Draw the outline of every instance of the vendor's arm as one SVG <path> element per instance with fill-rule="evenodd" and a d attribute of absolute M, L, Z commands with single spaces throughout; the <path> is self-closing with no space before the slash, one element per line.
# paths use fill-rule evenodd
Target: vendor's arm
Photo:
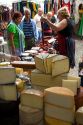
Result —
<path fill-rule="evenodd" d="M 57 32 L 63 30 L 67 25 L 67 21 L 68 20 L 64 19 L 58 23 L 56 24 L 54 24 L 45 17 L 42 17 L 41 21 L 47 22 L 48 24 L 53 30 Z"/>
<path fill-rule="evenodd" d="M 6 59 L 12 61 L 20 61 L 20 57 L 16 56 L 15 56 L 1 52 L 0 53 L 0 58 L 2 59 Z"/>

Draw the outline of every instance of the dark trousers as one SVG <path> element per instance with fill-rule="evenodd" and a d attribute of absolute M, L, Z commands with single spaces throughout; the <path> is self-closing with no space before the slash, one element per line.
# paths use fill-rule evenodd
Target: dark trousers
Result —
<path fill-rule="evenodd" d="M 35 46 L 35 41 L 34 37 L 32 38 L 25 38 L 25 50 L 29 50 L 33 47 Z"/>

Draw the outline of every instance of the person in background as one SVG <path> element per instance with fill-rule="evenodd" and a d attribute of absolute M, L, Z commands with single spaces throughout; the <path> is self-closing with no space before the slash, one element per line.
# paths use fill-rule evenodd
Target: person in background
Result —
<path fill-rule="evenodd" d="M 52 28 L 49 26 L 47 22 L 42 22 L 43 35 L 44 36 L 52 36 L 53 34 L 52 35 L 53 31 L 52 33 Z M 51 18 L 52 20 L 52 12 L 48 12 L 46 16 L 47 20 L 51 21 L 52 22 Z"/>
<path fill-rule="evenodd" d="M 43 15 L 43 11 L 42 8 L 38 8 L 38 12 L 34 17 L 34 19 L 36 23 L 38 31 L 38 42 L 40 42 L 42 37 L 41 24 L 41 16 Z"/>
<path fill-rule="evenodd" d="M 38 33 L 35 21 L 32 19 L 31 18 L 31 13 L 30 9 L 26 8 L 24 8 L 24 16 L 20 24 L 20 26 L 24 33 L 25 37 L 25 50 L 29 50 L 33 47 L 37 45 L 36 44 L 38 40 Z"/>
<path fill-rule="evenodd" d="M 58 42 L 58 47 L 55 49 L 60 53 L 58 54 L 64 55 L 69 57 L 70 66 L 72 69 L 75 65 L 75 42 L 72 36 L 73 36 L 73 26 L 74 28 L 73 24 L 72 20 L 71 20 L 69 12 L 67 7 L 65 6 L 61 8 L 60 8 L 57 13 L 58 15 L 59 22 L 55 24 L 54 24 L 49 20 L 45 17 L 42 17 L 41 21 L 47 22 L 48 24 L 53 30 L 57 32 L 57 34 L 56 38 Z"/>
<path fill-rule="evenodd" d="M 12 15 L 12 19 L 8 25 L 7 27 L 8 37 L 8 43 L 10 54 L 18 56 L 20 56 L 22 52 L 24 52 L 25 43 L 24 39 L 24 35 L 23 31 L 19 28 L 19 24 L 20 24 L 22 18 L 22 14 L 21 13 L 17 11 L 18 12 L 16 12 Z"/>
<path fill-rule="evenodd" d="M 21 60 L 20 57 L 16 56 L 15 56 L 1 52 L 0 53 L 0 60 L 5 59 L 12 61 L 20 61 Z"/>

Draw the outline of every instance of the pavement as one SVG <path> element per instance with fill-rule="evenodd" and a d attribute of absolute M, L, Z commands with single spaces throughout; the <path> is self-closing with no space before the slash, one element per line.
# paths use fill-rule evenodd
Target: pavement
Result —
<path fill-rule="evenodd" d="M 79 63 L 82 59 L 83 53 L 83 39 L 80 38 L 76 36 L 74 36 L 75 42 L 75 60 L 76 64 L 74 68 L 72 69 L 70 69 L 69 74 L 74 76 L 78 76 L 79 64 Z"/>

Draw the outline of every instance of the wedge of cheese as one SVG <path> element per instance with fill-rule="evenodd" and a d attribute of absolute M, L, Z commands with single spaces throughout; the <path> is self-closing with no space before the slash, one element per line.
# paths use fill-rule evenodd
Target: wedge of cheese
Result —
<path fill-rule="evenodd" d="M 52 104 L 45 103 L 45 115 L 50 117 L 54 118 L 68 122 L 74 123 L 75 115 L 75 109 L 74 108 L 70 109 L 61 107 L 54 105 L 50 105 Z"/>
<path fill-rule="evenodd" d="M 53 77 L 61 74 L 69 72 L 69 61 L 68 57 L 61 55 L 59 55 L 55 57 L 52 62 L 52 75 Z"/>
<path fill-rule="evenodd" d="M 20 122 L 24 124 L 25 125 L 31 124 L 36 125 L 42 120 L 43 120 L 43 110 L 38 109 L 26 106 L 20 105 L 19 106 L 19 112 Z"/>
<path fill-rule="evenodd" d="M 14 67 L 0 67 L 0 84 L 10 84 L 15 82 L 16 80 L 16 72 Z"/>
<path fill-rule="evenodd" d="M 44 96 L 42 92 L 38 90 L 32 89 L 26 89 L 28 90 L 24 90 L 21 94 L 21 105 L 33 107 L 34 108 L 43 109 L 43 96 Z"/>
<path fill-rule="evenodd" d="M 0 98 L 4 100 L 11 101 L 16 101 L 17 99 L 17 88 L 15 84 L 11 85 L 13 84 L 9 85 L 0 85 Z"/>
<path fill-rule="evenodd" d="M 51 74 L 45 74 L 36 69 L 32 71 L 31 74 L 31 81 L 32 85 L 36 85 L 48 87 L 57 86 L 62 86 L 62 79 L 67 79 L 67 73 L 65 73 L 61 75 L 54 77 L 51 76 Z"/>
<path fill-rule="evenodd" d="M 63 121 L 59 119 L 54 118 L 46 116 L 45 117 L 45 125 L 72 125 L 72 123 L 70 122 Z"/>
<path fill-rule="evenodd" d="M 63 78 L 62 83 L 62 87 L 64 87 L 69 89 L 75 94 L 73 95 L 77 95 L 77 88 L 78 84 L 77 80 L 64 80 Z"/>
<path fill-rule="evenodd" d="M 73 108 L 75 104 L 74 99 L 74 94 L 70 89 L 62 87 L 51 87 L 44 90 L 45 97 L 44 95 L 44 102 L 45 102 L 55 105 L 67 108 Z"/>
<path fill-rule="evenodd" d="M 76 76 L 70 76 L 68 75 L 67 79 L 70 80 L 77 80 L 78 86 L 76 87 L 80 88 L 81 80 L 81 78 Z"/>
<path fill-rule="evenodd" d="M 83 123 L 83 106 L 81 107 L 79 107 L 76 112 L 76 121 L 77 123 L 82 125 Z"/>
<path fill-rule="evenodd" d="M 36 68 L 42 72 L 45 73 L 50 73 L 51 75 L 52 71 L 52 62 L 53 58 L 57 55 L 55 54 L 47 54 L 49 53 L 44 54 L 46 53 L 42 54 L 42 53 L 35 56 L 35 60 Z"/>

